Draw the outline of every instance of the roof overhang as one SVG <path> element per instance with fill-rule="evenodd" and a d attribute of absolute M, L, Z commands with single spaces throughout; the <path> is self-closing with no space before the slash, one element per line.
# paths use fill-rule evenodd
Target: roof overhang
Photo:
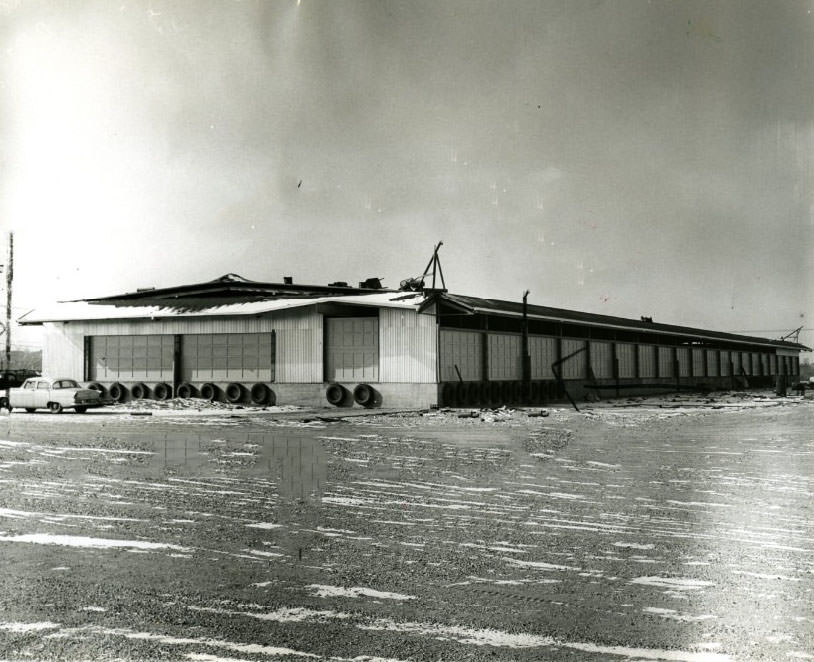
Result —
<path fill-rule="evenodd" d="M 241 317 L 259 316 L 326 303 L 362 306 L 409 309 L 417 309 L 425 299 L 420 293 L 406 295 L 401 292 L 377 292 L 372 294 L 295 298 L 279 298 L 217 304 L 188 306 L 181 302 L 142 306 L 132 304 L 120 305 L 82 301 L 61 302 L 26 313 L 16 321 L 22 325 L 37 325 L 47 323 L 93 321 L 146 320 L 160 320 L 184 318 Z"/>

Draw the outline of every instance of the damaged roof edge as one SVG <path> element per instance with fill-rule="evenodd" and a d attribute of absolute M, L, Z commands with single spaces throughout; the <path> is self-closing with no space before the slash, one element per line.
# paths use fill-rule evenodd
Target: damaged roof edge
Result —
<path fill-rule="evenodd" d="M 413 309 L 418 307 L 423 300 L 422 294 L 414 302 L 403 296 L 394 297 L 394 294 L 403 295 L 397 292 L 372 291 L 364 294 L 302 298 L 279 298 L 245 302 L 215 303 L 208 306 L 193 307 L 171 300 L 158 304 L 139 306 L 118 306 L 113 303 L 97 303 L 93 301 L 79 301 L 59 302 L 50 307 L 30 311 L 16 320 L 22 326 L 48 323 L 115 320 L 154 320 L 193 317 L 197 318 L 259 315 L 305 307 L 328 302 L 353 305 Z"/>

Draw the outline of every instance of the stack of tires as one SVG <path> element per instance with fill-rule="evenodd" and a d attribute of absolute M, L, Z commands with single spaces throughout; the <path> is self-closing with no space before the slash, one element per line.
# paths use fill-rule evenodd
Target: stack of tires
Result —
<path fill-rule="evenodd" d="M 338 407 L 346 407 L 353 406 L 354 403 L 366 408 L 380 407 L 382 403 L 382 397 L 379 391 L 369 384 L 363 383 L 356 385 L 352 391 L 344 385 L 339 383 L 331 383 L 326 390 L 326 399 L 332 405 Z"/>

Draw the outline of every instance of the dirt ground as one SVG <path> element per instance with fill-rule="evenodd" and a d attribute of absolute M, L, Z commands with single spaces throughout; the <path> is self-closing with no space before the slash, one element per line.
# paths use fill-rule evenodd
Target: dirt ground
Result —
<path fill-rule="evenodd" d="M 195 400 L 118 406 L 82 414 L 13 414 L 0 418 L 0 660 L 173 660 L 213 662 L 304 659 L 370 662 L 473 660 L 660 660 L 694 662 L 814 659 L 814 401 L 764 392 L 634 398 L 570 408 L 383 412 L 212 407 Z"/>

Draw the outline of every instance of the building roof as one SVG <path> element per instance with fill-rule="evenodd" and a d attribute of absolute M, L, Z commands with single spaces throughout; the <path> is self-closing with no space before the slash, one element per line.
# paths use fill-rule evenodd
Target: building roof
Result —
<path fill-rule="evenodd" d="M 807 347 L 798 343 L 696 328 L 582 312 L 529 304 L 527 308 L 527 314 L 529 319 L 593 326 L 645 333 L 675 336 L 686 336 L 694 338 L 744 344 L 759 345 L 801 351 L 812 351 Z M 523 317 L 523 303 L 451 294 L 444 294 L 442 299 L 461 311 L 474 313 L 493 314 L 514 317 Z"/>
<path fill-rule="evenodd" d="M 60 302 L 31 311 L 19 318 L 18 323 L 24 325 L 33 325 L 51 322 L 149 319 L 154 320 L 175 318 L 206 317 L 254 316 L 324 303 L 336 303 L 352 305 L 412 309 L 416 308 L 425 300 L 420 293 L 410 293 L 386 291 L 362 294 L 323 296 L 280 297 L 238 301 L 230 301 L 223 299 L 205 302 L 201 298 L 176 300 L 167 300 L 163 302 L 107 301 L 98 303 L 94 300 Z"/>
<path fill-rule="evenodd" d="M 333 295 L 366 294 L 372 291 L 393 291 L 382 287 L 379 278 L 369 278 L 359 283 L 359 287 L 353 287 L 344 282 L 338 282 L 327 285 L 308 285 L 290 282 L 276 283 L 253 281 L 233 273 L 229 273 L 211 281 L 164 288 L 141 288 L 133 292 L 84 300 L 99 303 L 110 302 L 114 303 L 175 300 L 202 298 L 210 301 L 214 298 L 232 299 L 237 298 L 262 298 L 288 296 L 320 296 Z"/>
<path fill-rule="evenodd" d="M 234 274 L 227 274 L 213 281 L 160 289 L 147 288 L 124 294 L 91 299 L 61 302 L 29 312 L 17 321 L 25 326 L 50 322 L 118 320 L 253 316 L 326 303 L 409 309 L 422 313 L 439 301 L 442 311 L 451 309 L 464 314 L 482 314 L 518 318 L 523 314 L 523 303 L 453 294 L 442 291 L 405 292 L 381 288 L 379 279 L 368 279 L 357 288 L 338 283 L 325 286 L 251 281 Z M 528 319 L 583 325 L 650 334 L 685 337 L 689 340 L 707 340 L 798 351 L 812 351 L 807 347 L 798 343 L 590 313 L 529 304 L 527 310 Z"/>

